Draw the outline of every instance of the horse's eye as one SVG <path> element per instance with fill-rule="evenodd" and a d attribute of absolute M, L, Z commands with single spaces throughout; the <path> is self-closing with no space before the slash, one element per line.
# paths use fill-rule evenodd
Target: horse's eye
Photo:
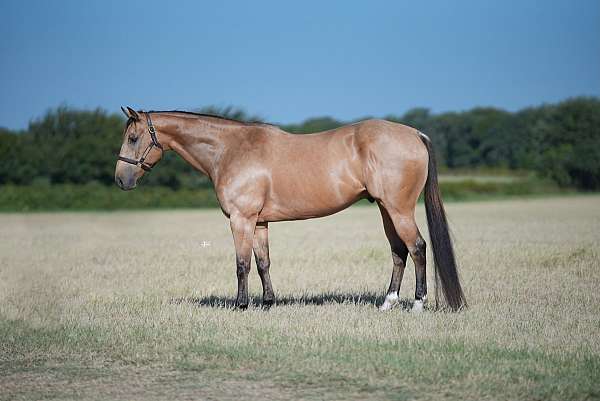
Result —
<path fill-rule="evenodd" d="M 132 144 L 136 143 L 138 139 L 138 138 L 133 136 L 129 136 L 128 139 L 129 143 Z"/>

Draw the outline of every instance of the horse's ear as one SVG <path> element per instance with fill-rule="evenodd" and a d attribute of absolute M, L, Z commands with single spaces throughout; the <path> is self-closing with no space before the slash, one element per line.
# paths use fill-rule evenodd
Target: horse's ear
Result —
<path fill-rule="evenodd" d="M 135 110 L 128 106 L 127 105 L 127 110 L 129 118 L 133 118 L 132 119 L 137 121 L 140 120 L 140 116 L 139 115 Z"/>
<path fill-rule="evenodd" d="M 130 116 L 128 112 L 125 108 L 121 106 L 122 107 L 120 107 L 124 115 L 125 115 L 129 120 Z"/>

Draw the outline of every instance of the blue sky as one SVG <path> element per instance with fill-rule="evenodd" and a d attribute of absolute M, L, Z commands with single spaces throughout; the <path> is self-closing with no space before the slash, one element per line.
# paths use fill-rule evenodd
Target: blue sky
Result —
<path fill-rule="evenodd" d="M 477 106 L 493 106 L 511 110 L 579 95 L 600 95 L 600 0 L 543 1 L 265 1 L 171 2 L 145 1 L 1 1 L 0 6 L 0 127 L 21 128 L 50 108 L 63 104 L 80 108 L 101 107 L 115 113 L 121 105 L 152 109 L 194 109 L 207 105 L 235 105 L 273 122 L 288 123 L 315 116 L 330 115 L 344 120 L 370 115 L 401 114 L 413 107 L 427 107 L 436 112 L 467 109 Z"/>

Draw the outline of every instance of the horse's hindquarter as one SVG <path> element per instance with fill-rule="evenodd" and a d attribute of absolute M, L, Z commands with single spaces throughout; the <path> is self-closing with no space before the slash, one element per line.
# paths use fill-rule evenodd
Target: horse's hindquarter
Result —
<path fill-rule="evenodd" d="M 265 162 L 270 172 L 270 182 L 264 206 L 258 218 L 262 221 L 270 221 L 311 218 L 325 216 L 346 208 L 360 198 L 365 192 L 362 175 L 362 165 L 355 143 L 356 124 L 328 132 L 308 135 L 283 134 L 275 136 L 267 146 L 269 150 L 265 156 Z"/>
<path fill-rule="evenodd" d="M 357 146 L 363 163 L 364 183 L 370 196 L 387 206 L 407 213 L 414 213 L 414 207 L 427 179 L 429 155 L 418 131 L 411 127 L 396 123 L 380 120 L 370 120 L 363 123 L 356 137 Z"/>

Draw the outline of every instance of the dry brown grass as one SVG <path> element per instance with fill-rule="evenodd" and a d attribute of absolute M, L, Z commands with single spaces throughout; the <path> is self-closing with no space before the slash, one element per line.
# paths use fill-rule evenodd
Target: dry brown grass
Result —
<path fill-rule="evenodd" d="M 230 308 L 236 285 L 233 247 L 227 221 L 218 211 L 15 214 L 0 214 L 0 398 L 125 399 L 173 398 L 220 399 L 573 399 L 600 398 L 600 196 L 455 204 L 447 205 L 470 309 L 459 313 L 432 312 L 416 315 L 401 307 L 386 313 L 376 311 L 391 274 L 391 259 L 376 207 L 356 207 L 327 219 L 271 224 L 272 279 L 280 304 L 267 312 L 256 306 L 243 313 Z M 414 291 L 414 273 L 410 264 L 400 292 L 408 307 Z M 255 303 L 260 303 L 260 283 L 254 270 L 250 283 Z M 421 205 L 417 213 L 423 233 L 426 229 Z"/>

